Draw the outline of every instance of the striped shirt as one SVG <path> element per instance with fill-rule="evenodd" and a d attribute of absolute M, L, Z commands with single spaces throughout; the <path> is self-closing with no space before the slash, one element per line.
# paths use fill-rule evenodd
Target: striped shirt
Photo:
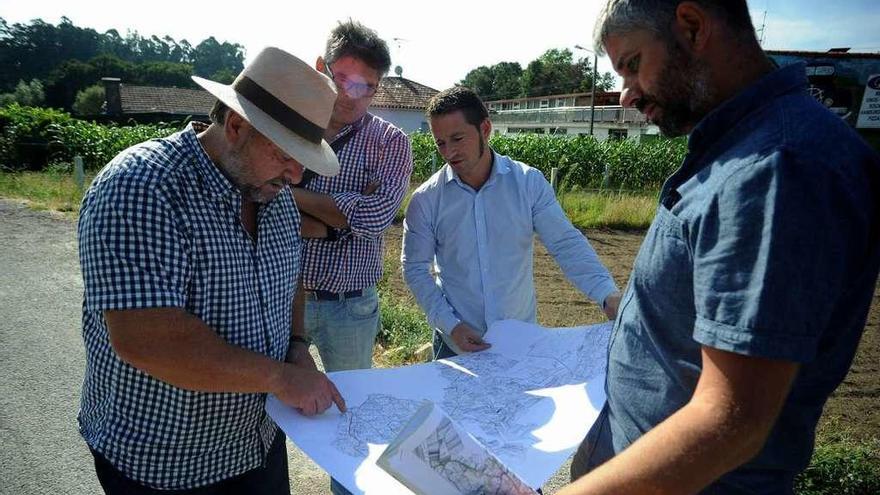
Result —
<path fill-rule="evenodd" d="M 258 211 L 258 241 L 254 243 L 240 223 L 240 191 L 224 177 L 202 149 L 192 125 L 168 138 L 145 142 L 122 152 L 99 173 L 83 200 L 78 229 L 80 259 L 84 281 L 83 328 L 87 362 L 79 415 L 80 431 L 86 442 L 128 477 L 150 487 L 161 489 L 188 489 L 215 483 L 261 466 L 278 426 L 264 413 L 265 394 L 195 392 L 169 385 L 123 362 L 111 347 L 102 311 L 166 307 L 183 308 L 203 321 L 228 343 L 283 361 L 289 346 L 292 302 L 300 265 L 299 216 L 288 188 Z"/>
<path fill-rule="evenodd" d="M 382 274 L 383 233 L 391 224 L 408 188 L 412 167 L 412 154 L 409 138 L 399 129 L 381 118 L 368 114 L 354 124 L 343 127 L 333 141 L 339 140 L 352 131 L 358 133 L 337 153 L 341 166 L 340 174 L 334 177 L 315 176 L 306 187 L 313 191 L 330 195 L 348 220 L 349 228 L 341 230 L 337 240 L 306 239 L 303 252 L 303 281 L 306 289 L 342 292 L 375 286 Z M 372 181 L 380 181 L 380 187 L 371 195 L 364 195 L 360 192 Z"/>

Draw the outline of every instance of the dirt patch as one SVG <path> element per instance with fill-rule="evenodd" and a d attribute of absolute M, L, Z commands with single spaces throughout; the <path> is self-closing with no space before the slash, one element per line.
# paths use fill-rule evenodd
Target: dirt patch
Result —
<path fill-rule="evenodd" d="M 880 322 L 880 289 L 875 294 L 860 346 L 848 375 L 827 403 L 820 425 L 820 432 L 827 429 L 826 433 L 838 433 L 841 428 L 857 441 L 880 437 L 880 374 L 880 337 L 878 333 Z M 536 242 L 535 276 L 538 301 L 538 321 L 545 326 L 570 326 L 600 322 L 605 319 L 598 307 L 587 299 L 567 281 L 558 266 L 540 242 Z M 587 237 L 622 289 L 626 285 L 635 258 L 644 236 L 644 232 L 622 231 L 601 229 L 586 231 Z M 386 255 L 396 261 L 392 266 L 398 266 L 401 245 L 402 227 L 395 224 L 386 234 Z M 389 277 L 391 290 L 397 296 L 413 301 L 399 271 Z"/>

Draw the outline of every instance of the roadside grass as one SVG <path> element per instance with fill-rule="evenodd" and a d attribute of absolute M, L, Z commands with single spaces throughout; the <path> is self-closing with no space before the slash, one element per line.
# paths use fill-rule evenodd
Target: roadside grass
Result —
<path fill-rule="evenodd" d="M 880 493 L 880 438 L 855 439 L 849 433 L 849 428 L 836 418 L 824 419 L 817 435 L 816 448 L 809 467 L 795 479 L 795 493 L 803 495 L 859 494 Z M 388 367 L 425 361 L 432 333 L 421 310 L 411 301 L 396 295 L 389 288 L 389 277 L 396 273 L 400 261 L 385 256 L 383 278 L 379 284 L 382 328 L 378 336 L 375 360 L 379 366 Z M 644 229 L 649 225 L 656 207 L 656 193 L 624 193 L 593 191 L 563 192 L 558 196 L 565 212 L 578 228 Z M 57 172 L 9 172 L 0 170 L 0 197 L 24 200 L 34 209 L 59 211 L 72 218 L 77 217 L 82 195 L 69 173 Z M 408 194 L 397 216 L 398 222 L 402 219 L 410 195 Z M 87 176 L 86 185 L 93 177 Z"/>
<path fill-rule="evenodd" d="M 575 226 L 581 229 L 606 228 L 631 230 L 632 229 L 646 229 L 652 221 L 657 204 L 657 194 L 649 192 L 627 193 L 608 191 L 574 191 L 572 192 L 563 192 L 558 195 L 559 202 L 566 214 Z"/>
<path fill-rule="evenodd" d="M 52 210 L 61 212 L 68 216 L 77 216 L 83 192 L 77 188 L 75 181 L 70 174 L 55 172 L 12 172 L 0 171 L 0 196 L 27 201 L 30 207 L 39 210 Z M 87 176 L 84 184 L 89 184 L 94 176 Z"/>

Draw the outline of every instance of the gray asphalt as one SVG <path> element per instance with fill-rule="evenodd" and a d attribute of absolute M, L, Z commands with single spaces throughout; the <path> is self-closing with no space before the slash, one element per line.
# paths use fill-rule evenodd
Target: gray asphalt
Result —
<path fill-rule="evenodd" d="M 85 363 L 80 324 L 82 283 L 77 257 L 75 223 L 56 214 L 31 210 L 21 202 L 0 199 L 0 453 L 0 495 L 40 495 L 50 493 L 80 495 L 102 493 L 93 471 L 92 458 L 78 433 L 76 419 Z M 327 475 L 288 441 L 292 493 L 307 495 L 329 493 Z M 543 487 L 546 494 L 565 483 L 568 463 Z"/>

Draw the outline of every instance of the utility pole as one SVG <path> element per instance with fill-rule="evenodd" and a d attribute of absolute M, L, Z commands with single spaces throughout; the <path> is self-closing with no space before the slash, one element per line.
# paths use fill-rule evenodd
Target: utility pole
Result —
<path fill-rule="evenodd" d="M 597 55 L 595 51 L 583 47 L 579 45 L 575 45 L 576 48 L 593 54 L 593 61 L 591 83 L 591 98 L 590 121 L 589 132 L 590 136 L 594 136 L 595 107 L 595 97 L 597 73 Z"/>

